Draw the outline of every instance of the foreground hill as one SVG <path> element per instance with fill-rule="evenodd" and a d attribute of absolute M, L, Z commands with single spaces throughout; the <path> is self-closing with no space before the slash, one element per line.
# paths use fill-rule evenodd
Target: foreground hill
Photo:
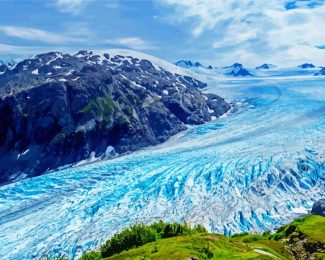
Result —
<path fill-rule="evenodd" d="M 324 259 L 325 255 L 325 216 L 310 215 L 293 222 L 280 228 L 273 234 L 266 232 L 262 235 L 245 233 L 234 235 L 231 237 L 215 234 L 210 234 L 201 226 L 192 229 L 185 225 L 157 223 L 150 226 L 135 226 L 116 235 L 112 239 L 107 241 L 101 248 L 101 252 L 93 252 L 85 254 L 81 258 L 82 260 L 101 259 L 112 259 L 116 260 L 129 259 L 192 259 L 288 259 Z M 138 241 L 143 241 L 151 236 L 157 236 L 142 243 Z M 133 246 L 131 241 L 135 241 Z"/>
<path fill-rule="evenodd" d="M 202 94 L 199 89 L 207 85 L 187 75 L 179 68 L 156 58 L 139 53 L 113 50 L 109 53 L 98 53 L 81 51 L 74 55 L 53 52 L 38 55 L 31 59 L 27 59 L 10 68 L 2 64 L 0 79 L 0 185 L 23 178 L 36 176 L 53 169 L 94 157 L 104 158 L 133 151 L 146 146 L 158 144 L 186 128 L 186 124 L 202 124 L 217 118 L 231 108 L 221 97 L 213 94 Z"/>

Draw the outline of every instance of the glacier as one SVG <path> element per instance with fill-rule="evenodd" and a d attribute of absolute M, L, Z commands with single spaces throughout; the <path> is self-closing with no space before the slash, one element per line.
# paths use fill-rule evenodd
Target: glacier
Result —
<path fill-rule="evenodd" d="M 173 137 L 163 144 L 110 160 L 100 161 L 65 169 L 0 187 L 0 259 L 38 259 L 44 256 L 68 255 L 71 259 L 75 259 L 85 251 L 96 248 L 113 234 L 132 224 L 141 222 L 150 223 L 161 219 L 165 221 L 184 221 L 203 224 L 209 231 L 229 235 L 242 231 L 259 232 L 266 230 L 271 230 L 310 210 L 314 201 L 325 196 L 325 163 L 324 159 L 325 137 L 325 77 L 305 77 L 301 78 L 289 77 L 237 79 L 224 79 L 210 75 L 202 75 L 208 83 L 207 92 L 219 94 L 232 103 L 232 109 L 228 114 L 212 122 L 198 126 L 191 126 L 185 131 Z"/>

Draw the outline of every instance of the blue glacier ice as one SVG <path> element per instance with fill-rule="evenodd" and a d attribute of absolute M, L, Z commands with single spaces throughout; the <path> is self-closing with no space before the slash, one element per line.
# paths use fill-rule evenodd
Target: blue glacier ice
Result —
<path fill-rule="evenodd" d="M 204 125 L 192 127 L 173 137 L 164 144 L 111 160 L 92 163 L 62 170 L 38 177 L 17 182 L 0 188 L 0 259 L 32 259 L 47 255 L 66 254 L 75 259 L 86 250 L 96 248 L 114 233 L 134 223 L 142 222 L 149 223 L 162 219 L 166 221 L 185 221 L 203 224 L 209 231 L 223 233 L 228 235 L 243 231 L 258 232 L 277 227 L 310 210 L 314 201 L 325 196 L 325 163 L 324 158 L 325 136 L 325 77 L 260 79 L 217 79 L 209 74 L 205 80 L 209 82 L 207 92 L 215 92 L 232 102 L 232 109 L 226 116 Z"/>

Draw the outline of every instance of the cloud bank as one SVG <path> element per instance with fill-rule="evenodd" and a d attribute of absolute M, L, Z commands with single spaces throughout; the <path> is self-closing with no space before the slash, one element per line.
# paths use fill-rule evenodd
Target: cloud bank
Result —
<path fill-rule="evenodd" d="M 287 1 L 271 0 L 267 1 L 253 0 L 230 0 L 226 1 L 216 0 L 159 0 L 160 3 L 173 9 L 173 15 L 168 17 L 173 23 L 182 24 L 187 24 L 193 37 L 206 42 L 212 49 L 211 53 L 215 53 L 216 62 L 226 64 L 237 61 L 252 65 L 267 62 L 277 64 L 295 65 L 300 62 L 309 61 L 320 64 L 325 62 L 325 50 L 316 46 L 323 46 L 325 42 L 325 1 L 321 0 L 307 1 Z"/>

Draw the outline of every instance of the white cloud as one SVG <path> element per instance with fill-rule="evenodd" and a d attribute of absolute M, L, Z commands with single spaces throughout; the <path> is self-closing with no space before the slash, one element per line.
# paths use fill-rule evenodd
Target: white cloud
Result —
<path fill-rule="evenodd" d="M 79 42 L 83 42 L 83 39 L 78 38 L 74 38 L 58 34 L 52 33 L 37 29 L 33 28 L 26 27 L 6 26 L 0 26 L 0 31 L 8 36 L 13 37 L 19 38 L 27 40 L 37 41 L 55 44 L 58 43 Z"/>
<path fill-rule="evenodd" d="M 87 4 L 90 1 L 88 0 L 55 0 L 55 5 L 58 7 L 61 12 L 66 13 L 70 13 L 75 15 L 79 13 Z"/>
<path fill-rule="evenodd" d="M 235 60 L 252 65 L 267 62 L 278 64 L 290 65 L 294 65 L 298 62 L 310 61 L 320 64 L 325 63 L 325 51 L 320 49 L 315 48 L 315 46 L 324 45 L 325 39 L 325 5 L 319 5 L 314 8 L 308 8 L 308 4 L 296 4 L 294 9 L 286 10 L 285 5 L 289 0 L 271 0 L 267 1 L 253 0 L 230 0 L 226 1 L 222 0 L 158 0 L 163 4 L 174 8 L 174 13 L 172 17 L 172 22 L 184 23 L 188 23 L 192 36 L 201 41 L 206 41 L 211 47 L 215 49 L 215 63 L 228 63 Z"/>
<path fill-rule="evenodd" d="M 75 15 L 79 14 L 90 2 L 94 2 L 96 0 L 54 0 L 55 5 L 59 10 L 60 12 L 65 13 L 69 13 Z M 105 6 L 110 9 L 115 9 L 119 7 L 119 0 L 104 0 L 103 3 L 105 3 Z"/>
<path fill-rule="evenodd" d="M 121 46 L 133 49 L 140 50 L 151 49 L 155 49 L 155 47 L 151 44 L 144 40 L 139 37 L 127 37 L 123 38 L 116 38 L 107 40 L 106 43 L 112 45 Z"/>

